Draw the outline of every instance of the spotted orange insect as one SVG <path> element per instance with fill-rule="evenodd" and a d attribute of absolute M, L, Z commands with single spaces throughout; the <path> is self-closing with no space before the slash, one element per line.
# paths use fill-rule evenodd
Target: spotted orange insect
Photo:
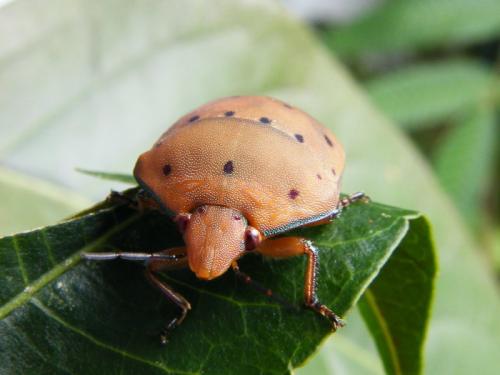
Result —
<path fill-rule="evenodd" d="M 340 184 L 345 162 L 344 150 L 332 132 L 304 112 L 276 99 L 258 96 L 240 96 L 221 99 L 205 105 L 182 117 L 161 136 L 151 149 L 140 156 L 134 170 L 134 176 L 146 195 L 152 198 L 160 210 L 171 216 L 183 234 L 185 246 L 167 249 L 157 253 L 100 253 L 86 254 L 85 258 L 94 260 L 123 259 L 146 261 L 146 274 L 149 280 L 180 308 L 181 314 L 169 322 L 161 336 L 162 342 L 166 342 L 169 331 L 181 324 L 191 307 L 188 301 L 168 285 L 158 279 L 155 274 L 161 270 L 187 266 L 201 279 L 212 280 L 223 274 L 230 268 L 244 281 L 253 284 L 253 280 L 238 268 L 238 259 L 250 252 L 257 252 L 265 256 L 280 257 L 306 255 L 308 259 L 304 290 L 305 305 L 330 320 L 333 330 L 343 325 L 342 321 L 331 309 L 319 302 L 316 292 L 319 252 L 311 241 L 297 236 L 274 238 L 294 228 L 324 224 L 339 216 L 340 212 L 353 202 L 364 197 L 364 193 L 356 193 L 348 198 L 340 199 Z M 272 295 L 272 290 L 258 287 L 267 294 Z"/>

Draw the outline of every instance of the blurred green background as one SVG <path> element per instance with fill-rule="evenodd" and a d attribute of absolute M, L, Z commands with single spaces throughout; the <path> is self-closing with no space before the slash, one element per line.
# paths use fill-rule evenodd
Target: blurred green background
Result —
<path fill-rule="evenodd" d="M 426 351 L 426 373 L 435 374 L 497 374 L 500 370 L 500 303 L 498 283 L 500 273 L 499 176 L 499 93 L 500 4 L 499 0 L 313 1 L 248 1 L 220 0 L 209 1 L 18 0 L 0 2 L 0 235 L 50 224 L 104 197 L 110 189 L 123 187 L 77 174 L 75 167 L 129 173 L 138 154 L 150 146 L 162 131 L 182 114 L 211 99 L 234 94 L 263 94 L 276 96 L 308 111 L 336 132 L 346 148 L 348 159 L 343 191 L 364 190 L 376 200 L 425 212 L 433 222 L 441 267 Z M 379 374 L 384 372 L 371 339 L 356 310 L 348 316 L 349 325 L 327 343 L 298 374 Z"/>

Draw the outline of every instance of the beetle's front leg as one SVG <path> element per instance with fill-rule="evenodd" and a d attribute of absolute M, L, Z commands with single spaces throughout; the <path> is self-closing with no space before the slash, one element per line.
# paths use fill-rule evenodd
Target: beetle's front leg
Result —
<path fill-rule="evenodd" d="M 113 190 L 112 189 L 106 200 L 112 204 L 121 205 L 125 205 L 141 213 L 143 213 L 148 210 L 155 210 L 159 209 L 158 205 L 147 192 L 143 189 L 139 189 L 135 194 L 131 195 L 130 190 L 122 192 L 118 192 Z"/>
<path fill-rule="evenodd" d="M 163 293 L 167 298 L 178 306 L 181 311 L 180 315 L 174 318 L 167 323 L 160 335 L 160 340 L 162 344 L 166 344 L 168 340 L 168 336 L 172 330 L 179 326 L 184 320 L 191 307 L 190 303 L 181 295 L 175 291 L 172 287 L 164 282 L 159 280 L 155 274 L 165 269 L 178 268 L 178 264 L 173 265 L 171 260 L 164 260 L 156 258 L 151 258 L 146 263 L 146 278 Z M 188 262 L 184 252 L 184 265 Z M 179 249 L 186 250 L 183 248 L 174 248 Z"/>
<path fill-rule="evenodd" d="M 265 240 L 257 249 L 261 254 L 273 257 L 281 258 L 299 255 L 306 255 L 308 259 L 307 267 L 305 275 L 304 290 L 304 299 L 305 305 L 328 319 L 331 322 L 333 331 L 344 325 L 342 319 L 326 306 L 320 303 L 317 296 L 317 283 L 319 267 L 319 251 L 310 241 L 300 237 L 284 237 L 282 238 Z"/>
<path fill-rule="evenodd" d="M 167 344 L 168 335 L 171 331 L 182 323 L 191 307 L 190 303 L 170 286 L 164 282 L 159 280 L 155 274 L 163 270 L 187 267 L 187 259 L 186 252 L 184 247 L 177 247 L 154 253 L 130 252 L 114 252 L 86 253 L 81 256 L 88 260 L 109 260 L 120 259 L 136 261 L 144 261 L 146 266 L 146 278 L 163 293 L 167 298 L 178 306 L 181 310 L 181 314 L 170 321 L 169 321 L 160 335 L 161 344 Z"/>

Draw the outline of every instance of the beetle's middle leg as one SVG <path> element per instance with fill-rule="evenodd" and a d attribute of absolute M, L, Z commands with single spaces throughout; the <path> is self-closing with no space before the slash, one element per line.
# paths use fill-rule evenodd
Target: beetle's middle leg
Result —
<path fill-rule="evenodd" d="M 321 303 L 318 299 L 317 292 L 317 283 L 319 267 L 319 251 L 310 241 L 300 237 L 284 237 L 282 238 L 265 240 L 257 249 L 261 254 L 269 256 L 281 258 L 299 255 L 306 255 L 308 259 L 304 284 L 304 301 L 306 306 L 325 317 L 331 322 L 333 331 L 344 325 L 343 320 L 329 308 Z"/>
<path fill-rule="evenodd" d="M 261 284 L 256 281 L 248 275 L 240 270 L 238 265 L 235 260 L 232 264 L 232 268 L 236 276 L 242 281 L 246 284 L 250 285 L 259 292 L 276 301 L 285 307 L 289 309 L 296 310 L 296 307 L 292 305 L 289 301 L 274 293 L 271 289 L 267 288 Z"/>
<path fill-rule="evenodd" d="M 182 323 L 191 307 L 190 303 L 181 295 L 174 290 L 171 286 L 158 279 L 155 273 L 168 269 L 182 268 L 187 266 L 187 258 L 185 248 L 181 247 L 177 247 L 154 253 L 124 252 L 113 252 L 87 253 L 83 254 L 84 258 L 90 260 L 106 260 L 121 259 L 137 261 L 145 261 L 146 269 L 145 275 L 147 279 L 163 293 L 167 298 L 178 306 L 181 310 L 181 314 L 167 323 L 160 335 L 161 344 L 166 344 L 168 335 L 171 331 Z"/>

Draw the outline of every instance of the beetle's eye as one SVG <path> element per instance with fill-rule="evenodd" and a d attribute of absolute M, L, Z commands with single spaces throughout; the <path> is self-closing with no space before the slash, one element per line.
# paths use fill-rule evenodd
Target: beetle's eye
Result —
<path fill-rule="evenodd" d="M 251 251 L 258 247 L 262 240 L 262 236 L 258 230 L 250 226 L 248 226 L 245 232 L 245 250 L 247 251 Z"/>
<path fill-rule="evenodd" d="M 174 219 L 174 222 L 176 222 L 178 226 L 179 231 L 182 233 L 184 233 L 190 220 L 191 216 L 191 214 L 187 213 L 180 213 L 182 214 L 178 214 Z"/>

